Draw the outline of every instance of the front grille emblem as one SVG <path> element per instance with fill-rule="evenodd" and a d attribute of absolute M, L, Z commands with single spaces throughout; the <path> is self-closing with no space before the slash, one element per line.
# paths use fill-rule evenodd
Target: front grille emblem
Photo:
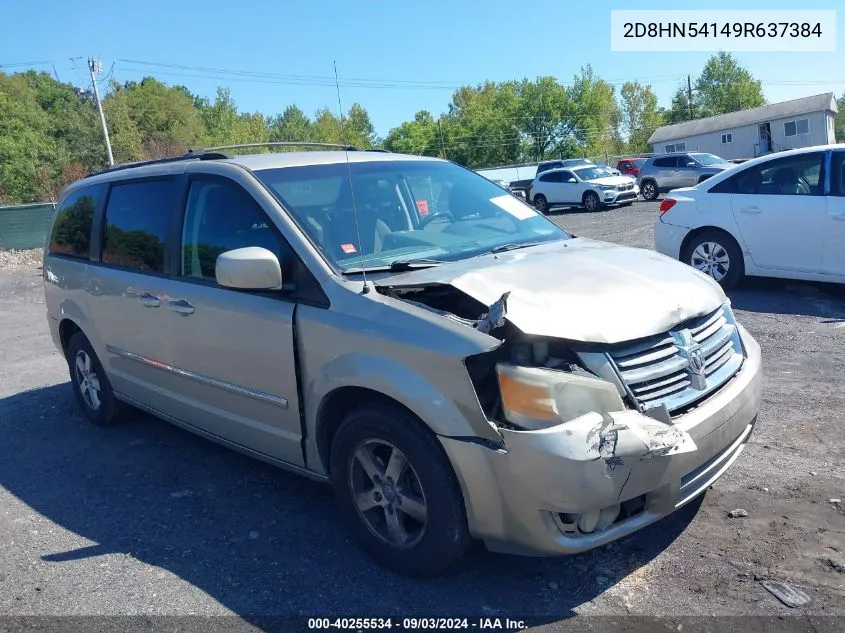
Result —
<path fill-rule="evenodd" d="M 697 343 L 688 329 L 670 333 L 671 334 L 679 353 L 687 362 L 687 373 L 690 379 L 691 387 L 697 390 L 704 390 L 706 386 L 705 360 L 704 351 L 701 345 Z"/>

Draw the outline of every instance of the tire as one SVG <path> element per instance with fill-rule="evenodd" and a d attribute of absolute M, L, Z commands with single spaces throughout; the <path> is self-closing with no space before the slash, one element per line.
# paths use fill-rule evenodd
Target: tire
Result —
<path fill-rule="evenodd" d="M 441 573 L 461 560 L 471 541 L 467 525 L 462 494 L 448 458 L 432 435 L 413 417 L 401 409 L 379 404 L 365 406 L 350 413 L 341 424 L 331 446 L 330 473 L 339 511 L 353 533 L 360 547 L 374 560 L 391 571 L 414 577 L 430 577 Z M 396 452 L 407 461 L 404 469 L 395 469 L 401 475 L 389 474 Z M 389 530 L 390 519 L 395 520 L 402 529 Z M 401 543 L 401 535 L 408 537 Z"/>
<path fill-rule="evenodd" d="M 125 415 L 126 406 L 115 398 L 111 385 L 99 360 L 86 336 L 81 332 L 76 332 L 69 341 L 66 353 L 71 382 L 78 402 L 86 417 L 94 424 L 100 426 L 110 426 L 120 422 Z"/>
<path fill-rule="evenodd" d="M 707 230 L 695 236 L 685 245 L 681 254 L 681 260 L 711 277 L 725 289 L 733 288 L 744 277 L 744 262 L 741 251 L 736 241 L 726 232 L 719 230 Z"/>
<path fill-rule="evenodd" d="M 598 211 L 601 207 L 601 203 L 596 193 L 592 191 L 588 191 L 583 195 L 582 203 L 585 209 L 590 212 Z"/>
<path fill-rule="evenodd" d="M 644 200 L 651 201 L 657 200 L 659 196 L 659 190 L 655 181 L 650 179 L 648 180 L 644 180 L 641 187 L 641 194 Z"/>
<path fill-rule="evenodd" d="M 549 210 L 548 202 L 544 195 L 540 194 L 535 195 L 533 202 L 535 207 L 539 212 L 543 214 L 547 214 Z"/>

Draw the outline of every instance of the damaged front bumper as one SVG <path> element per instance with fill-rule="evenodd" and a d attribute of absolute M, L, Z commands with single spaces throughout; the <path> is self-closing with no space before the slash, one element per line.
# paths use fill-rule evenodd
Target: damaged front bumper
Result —
<path fill-rule="evenodd" d="M 470 530 L 492 550 L 537 555 L 576 553 L 613 541 L 664 517 L 705 491 L 739 456 L 752 431 L 760 403 L 761 381 L 760 347 L 744 329 L 740 329 L 747 356 L 741 370 L 715 394 L 668 426 L 634 411 L 611 413 L 611 425 L 598 414 L 588 414 L 567 423 L 536 431 L 499 430 L 504 439 L 504 448 L 497 449 L 456 438 L 440 438 L 457 474 L 463 490 Z"/>

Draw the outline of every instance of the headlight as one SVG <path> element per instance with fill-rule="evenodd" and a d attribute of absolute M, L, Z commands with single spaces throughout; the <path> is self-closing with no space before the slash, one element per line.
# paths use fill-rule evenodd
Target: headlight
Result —
<path fill-rule="evenodd" d="M 558 425 L 590 412 L 605 413 L 625 410 L 625 406 L 615 385 L 599 379 L 557 370 L 523 367 L 506 364 L 497 364 L 497 371 L 504 414 L 508 421 L 525 429 L 536 430 Z"/>
<path fill-rule="evenodd" d="M 600 189 L 607 191 L 616 189 L 616 185 L 600 185 Z"/>

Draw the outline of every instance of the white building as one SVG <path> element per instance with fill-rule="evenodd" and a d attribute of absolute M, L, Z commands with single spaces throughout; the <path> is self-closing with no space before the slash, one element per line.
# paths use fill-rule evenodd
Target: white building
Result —
<path fill-rule="evenodd" d="M 656 129 L 648 141 L 655 153 L 668 153 L 680 151 L 696 151 L 712 153 L 727 159 L 751 158 L 772 152 L 803 147 L 835 143 L 834 120 L 837 110 L 836 98 L 832 92 L 817 95 L 666 126 Z"/>

